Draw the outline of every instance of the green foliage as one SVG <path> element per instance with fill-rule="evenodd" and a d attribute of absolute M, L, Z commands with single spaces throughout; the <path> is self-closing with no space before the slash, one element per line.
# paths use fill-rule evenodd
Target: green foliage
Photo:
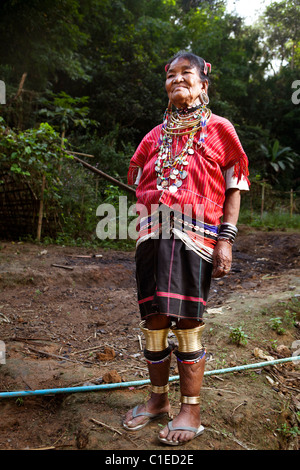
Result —
<path fill-rule="evenodd" d="M 90 97 L 86 96 L 75 98 L 72 97 L 63 91 L 57 94 L 47 91 L 48 97 L 40 97 L 39 104 L 44 107 L 38 110 L 38 114 L 45 117 L 58 131 L 60 131 L 63 137 L 65 136 L 66 132 L 74 127 L 80 126 L 86 129 L 89 126 L 98 124 L 87 117 L 89 113 L 89 108 L 87 105 Z"/>
<path fill-rule="evenodd" d="M 282 325 L 282 319 L 279 317 L 274 317 L 269 320 L 270 325 L 273 330 L 276 331 L 277 334 L 281 335 L 285 334 L 285 330 Z"/>
<path fill-rule="evenodd" d="M 296 296 L 291 296 L 290 300 L 286 301 L 280 301 L 274 306 L 267 308 L 262 309 L 262 315 L 270 317 L 267 321 L 267 325 L 272 329 L 278 334 L 281 335 L 286 333 L 286 331 L 293 329 L 297 324 L 300 318 L 300 299 Z M 277 345 L 277 340 L 273 340 L 274 344 Z"/>
<path fill-rule="evenodd" d="M 85 135 L 73 141 L 74 146 L 81 149 L 81 151 L 94 156 L 95 158 L 90 163 L 94 166 L 114 177 L 122 181 L 126 182 L 129 162 L 135 150 L 135 146 L 123 139 L 120 138 L 121 131 L 119 126 L 117 125 L 104 136 L 102 137 L 97 136 L 95 132 L 91 132 L 87 131 Z"/>
<path fill-rule="evenodd" d="M 291 437 L 293 438 L 297 438 L 299 435 L 300 437 L 300 428 L 299 430 L 298 426 L 290 426 L 290 425 L 286 423 L 282 423 L 277 429 L 277 430 L 282 436 L 282 437 L 286 439 Z"/>
<path fill-rule="evenodd" d="M 269 47 L 269 53 L 273 55 L 274 58 L 278 58 L 282 61 L 287 60 L 293 69 L 295 65 L 295 52 L 299 51 L 300 39 L 299 23 L 300 7 L 298 0 L 284 0 L 280 2 L 274 2 L 269 6 L 267 7 L 263 21 L 267 38 L 267 43 Z"/>
<path fill-rule="evenodd" d="M 47 123 L 41 123 L 39 127 L 35 129 L 29 129 L 23 132 L 16 132 L 6 127 L 3 118 L 0 117 L 0 148 L 1 168 L 22 176 L 28 179 L 28 181 L 33 190 L 39 194 L 40 183 L 44 174 L 48 184 L 47 193 L 49 197 L 56 197 L 61 183 L 59 176 L 59 170 L 62 159 L 71 158 L 62 149 L 60 143 L 60 137 L 52 127 Z"/>
<path fill-rule="evenodd" d="M 248 335 L 243 331 L 241 327 L 230 327 L 231 332 L 230 333 L 229 337 L 230 337 L 231 342 L 239 346 L 240 345 L 246 345 L 248 342 Z"/>
<path fill-rule="evenodd" d="M 164 86 L 164 67 L 170 57 L 180 49 L 188 49 L 200 55 L 212 64 L 211 83 L 209 88 L 210 106 L 213 112 L 228 118 L 233 122 L 250 161 L 251 180 L 259 184 L 256 175 L 265 180 L 273 187 L 284 191 L 299 190 L 300 148 L 300 107 L 291 102 L 292 83 L 299 78 L 300 59 L 299 44 L 299 2 L 295 0 L 284 0 L 268 7 L 259 24 L 248 26 L 236 15 L 226 13 L 226 2 L 221 0 L 57 0 L 2 1 L 0 23 L 0 78 L 7 84 L 7 105 L 0 108 L 0 112 L 8 127 L 4 129 L 2 120 L 0 150 L 3 157 L 0 165 L 7 165 L 14 174 L 26 179 L 38 193 L 42 174 L 47 176 L 46 199 L 60 203 L 62 232 L 83 240 L 87 233 L 92 238 L 94 219 L 94 200 L 105 200 L 106 183 L 98 180 L 96 192 L 95 179 L 86 174 L 87 170 L 69 165 L 61 148 L 65 144 L 69 149 L 94 155 L 93 165 L 125 182 L 129 160 L 140 140 L 151 128 L 160 123 L 168 101 Z M 250 223 L 263 223 L 255 203 L 250 215 Z M 273 58 L 281 59 L 281 69 L 272 72 Z M 23 87 L 19 89 L 21 76 L 27 74 Z M 290 220 L 290 224 L 298 224 L 294 216 Z M 275 209 L 271 206 L 266 217 Z"/>
<path fill-rule="evenodd" d="M 57 74 L 62 73 L 73 79 L 87 79 L 88 75 L 85 66 L 85 61 L 78 49 L 87 43 L 89 35 L 82 27 L 84 19 L 80 0 L 45 0 L 41 2 L 37 0 L 24 1 L 18 0 L 1 2 L 0 37 L 1 35 L 0 52 L 2 63 L 14 67 L 14 79 L 18 82 L 25 71 L 29 74 L 28 81 L 33 89 L 43 90 L 49 79 L 53 80 L 57 79 Z"/>
<path fill-rule="evenodd" d="M 280 148 L 279 140 L 275 140 L 274 143 L 267 146 L 263 144 L 260 144 L 262 154 L 265 159 L 266 163 L 265 173 L 263 176 L 270 179 L 271 183 L 278 182 L 278 173 L 284 172 L 288 167 L 292 169 L 295 168 L 294 164 L 296 159 L 299 159 L 299 155 L 294 152 L 291 147 L 286 147 Z"/>
<path fill-rule="evenodd" d="M 268 230 L 287 230 L 289 229 L 300 230 L 300 214 L 293 214 L 292 216 L 288 213 L 280 213 L 275 210 L 272 212 L 264 212 L 262 217 L 259 212 L 252 212 L 248 209 L 244 209 L 242 208 L 240 213 L 239 220 L 239 224 L 247 225 L 250 227 Z"/>
<path fill-rule="evenodd" d="M 2 174 L 12 174 L 18 188 L 18 181 L 25 184 L 30 190 L 36 203 L 43 200 L 43 215 L 52 216 L 59 223 L 60 214 L 62 203 L 63 184 L 61 178 L 61 167 L 65 159 L 71 159 L 62 149 L 60 143 L 60 138 L 56 131 L 47 123 L 43 123 L 37 128 L 27 130 L 23 132 L 16 132 L 6 127 L 3 118 L 0 117 L 0 168 Z M 35 215 L 33 207 L 32 213 L 27 216 L 32 220 Z M 3 181 L 0 182 L 4 185 L 0 191 L 7 190 Z M 23 236 L 29 235 L 27 233 L 21 234 L 18 235 Z M 53 226 L 54 232 L 57 228 Z"/>

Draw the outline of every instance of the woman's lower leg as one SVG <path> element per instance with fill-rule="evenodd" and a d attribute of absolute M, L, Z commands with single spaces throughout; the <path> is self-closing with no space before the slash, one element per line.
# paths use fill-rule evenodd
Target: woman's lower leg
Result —
<path fill-rule="evenodd" d="M 199 323 L 183 321 L 177 325 L 180 326 L 180 333 L 184 336 L 183 340 L 179 339 L 179 351 L 177 354 L 178 369 L 180 378 L 180 386 L 181 402 L 179 414 L 172 421 L 173 428 L 179 428 L 192 427 L 198 429 L 201 423 L 200 412 L 200 393 L 204 374 L 205 364 L 205 350 L 201 347 L 199 327 Z M 180 441 L 184 442 L 193 438 L 196 433 L 182 429 L 171 431 L 166 427 L 160 432 L 160 437 L 172 441 Z M 188 340 L 199 348 L 199 351 L 191 352 L 187 352 L 189 348 Z M 197 356 L 198 353 L 198 357 L 191 361 L 191 356 Z M 184 330 L 189 330 L 187 335 Z M 183 351 L 180 352 L 180 346 Z M 197 337 L 197 331 L 199 332 Z"/>
<path fill-rule="evenodd" d="M 168 384 L 171 359 L 170 353 L 160 361 L 154 361 L 148 360 L 148 368 L 151 385 L 154 386 L 149 399 L 146 403 L 138 408 L 138 412 L 146 411 L 155 414 L 168 413 L 170 412 L 170 408 L 168 396 L 168 391 L 162 393 L 158 387 L 163 387 Z M 170 322 L 167 317 L 160 315 L 154 315 L 147 319 L 144 326 L 146 335 L 148 329 L 152 332 L 157 332 L 158 336 L 162 330 L 169 328 Z M 147 418 L 140 416 L 133 418 L 131 409 L 126 415 L 124 422 L 128 427 L 133 427 L 141 423 L 145 422 Z M 147 353 L 151 357 L 151 351 Z M 150 348 L 151 346 L 151 340 L 150 341 Z"/>

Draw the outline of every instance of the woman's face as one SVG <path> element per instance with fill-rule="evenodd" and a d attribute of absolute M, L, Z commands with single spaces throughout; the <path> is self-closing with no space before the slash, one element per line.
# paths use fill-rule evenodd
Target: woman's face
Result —
<path fill-rule="evenodd" d="M 166 89 L 170 102 L 177 108 L 182 108 L 202 103 L 199 97 L 201 92 L 207 92 L 208 85 L 207 81 L 201 81 L 198 70 L 195 66 L 191 65 L 189 60 L 184 58 L 179 58 L 172 62 L 167 72 L 166 81 Z"/>

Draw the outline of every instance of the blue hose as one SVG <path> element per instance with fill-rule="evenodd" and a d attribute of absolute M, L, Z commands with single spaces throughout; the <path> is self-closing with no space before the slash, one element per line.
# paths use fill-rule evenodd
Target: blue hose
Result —
<path fill-rule="evenodd" d="M 86 392 L 113 389 L 132 387 L 136 387 L 141 385 L 150 384 L 150 380 L 147 379 L 135 381 L 118 383 L 113 383 L 97 385 L 59 388 L 36 390 L 4 392 L 0 392 L 0 398 L 29 396 L 38 395 L 49 395 L 63 393 Z M 214 375 L 250 369 L 254 369 L 272 365 L 287 362 L 300 360 L 300 356 L 295 356 L 276 360 L 233 367 L 209 371 L 205 371 L 203 375 Z M 170 377 L 170 382 L 179 380 L 179 375 Z"/>

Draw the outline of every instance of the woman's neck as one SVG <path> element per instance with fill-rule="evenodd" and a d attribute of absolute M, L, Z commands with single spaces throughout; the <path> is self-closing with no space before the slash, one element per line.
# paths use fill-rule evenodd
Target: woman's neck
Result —
<path fill-rule="evenodd" d="M 193 112 L 198 110 L 203 105 L 200 103 L 196 103 L 198 104 L 192 104 L 194 105 L 178 108 L 176 109 L 179 114 L 189 114 Z"/>

